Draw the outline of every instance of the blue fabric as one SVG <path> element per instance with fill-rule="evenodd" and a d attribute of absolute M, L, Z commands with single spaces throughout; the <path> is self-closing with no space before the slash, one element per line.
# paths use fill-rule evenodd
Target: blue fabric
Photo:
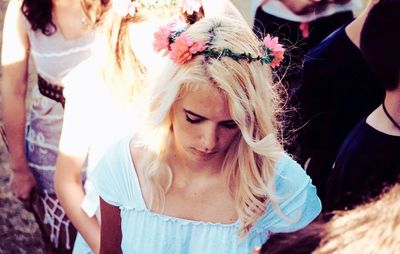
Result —
<path fill-rule="evenodd" d="M 85 241 L 80 233 L 78 233 L 74 243 L 73 251 L 72 254 L 93 254 L 93 253 L 86 241 Z"/>
<path fill-rule="evenodd" d="M 276 185 L 277 193 L 280 197 L 279 206 L 283 216 L 278 214 L 270 205 L 264 215 L 260 217 L 245 239 L 241 239 L 236 235 L 239 227 L 239 221 L 232 224 L 224 224 L 187 220 L 155 213 L 148 210 L 143 198 L 129 149 L 129 138 L 122 140 L 112 147 L 102 159 L 91 175 L 92 180 L 101 197 L 108 203 L 120 207 L 123 239 L 121 247 L 124 253 L 227 253 L 231 254 L 238 253 L 252 253 L 253 248 L 261 245 L 267 240 L 270 233 L 275 232 L 288 232 L 297 230 L 304 227 L 317 217 L 321 210 L 321 203 L 316 194 L 316 190 L 311 181 L 302 168 L 286 154 L 277 162 L 276 177 Z"/>

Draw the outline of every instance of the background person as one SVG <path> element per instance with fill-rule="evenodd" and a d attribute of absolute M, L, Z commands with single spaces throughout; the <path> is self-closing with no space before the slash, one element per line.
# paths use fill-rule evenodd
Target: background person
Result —
<path fill-rule="evenodd" d="M 28 206 L 32 205 L 45 241 L 51 246 L 52 250 L 58 253 L 70 252 L 76 232 L 58 202 L 53 187 L 53 178 L 63 117 L 63 109 L 64 99 L 62 94 L 63 86 L 61 79 L 73 68 L 91 55 L 91 46 L 94 40 L 95 33 L 92 27 L 101 15 L 103 10 L 101 1 L 80 1 L 76 0 L 66 1 L 25 1 L 10 1 L 5 18 L 3 31 L 2 60 L 3 80 L 1 89 L 3 122 L 8 143 L 12 169 L 11 190 Z M 30 56 L 33 58 L 38 76 L 38 85 L 34 86 L 30 99 L 31 104 L 27 112 L 25 103 L 27 91 L 28 64 Z M 31 196 L 34 191 L 39 196 Z"/>

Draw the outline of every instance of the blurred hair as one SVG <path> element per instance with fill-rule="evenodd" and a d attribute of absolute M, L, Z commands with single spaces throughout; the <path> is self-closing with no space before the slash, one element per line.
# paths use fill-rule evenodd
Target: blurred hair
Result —
<path fill-rule="evenodd" d="M 340 211 L 335 211 L 331 220 L 325 224 L 321 221 L 314 222 L 303 229 L 289 233 L 280 233 L 272 234 L 267 242 L 263 244 L 260 254 L 284 254 L 288 253 L 303 254 L 330 254 L 337 253 L 346 254 L 361 253 L 365 254 L 384 253 L 397 253 L 400 248 L 400 183 L 398 183 L 387 191 L 383 191 L 381 196 L 367 204 L 361 205 L 352 210 Z"/>
<path fill-rule="evenodd" d="M 52 0 L 23 0 L 21 10 L 24 15 L 27 19 L 31 25 L 33 31 L 40 30 L 44 34 L 48 36 L 54 33 L 57 29 L 55 25 L 52 20 L 52 15 L 53 5 Z"/>
<path fill-rule="evenodd" d="M 81 4 L 84 12 L 88 19 L 89 19 L 90 25 L 94 27 L 99 26 L 104 16 L 110 8 L 111 6 L 111 0 L 81 0 Z"/>
<path fill-rule="evenodd" d="M 325 228 L 325 234 L 318 249 L 313 253 L 317 254 L 338 253 L 363 253 L 367 254 L 378 253 L 397 253 L 400 248 L 400 184 L 396 184 L 387 192 L 384 191 L 380 198 L 367 204 L 359 206 L 352 210 L 346 211 L 338 211 L 332 219 L 327 224 Z"/>
<path fill-rule="evenodd" d="M 324 233 L 324 225 L 319 221 L 310 224 L 304 228 L 294 232 L 286 233 L 272 233 L 267 241 L 262 247 L 259 254 L 288 254 L 286 253 L 295 254 L 308 254 L 313 252 L 319 245 L 322 237 Z"/>
<path fill-rule="evenodd" d="M 161 20 L 160 24 L 169 22 L 173 19 L 183 17 L 187 23 L 193 23 L 204 16 L 204 12 L 201 7 L 199 12 L 192 15 L 187 15 L 182 13 L 182 9 L 176 4 L 161 4 L 155 7 L 138 7 L 137 11 L 133 17 L 129 15 L 121 18 L 116 12 L 111 9 L 103 22 L 103 31 L 105 36 L 108 40 L 108 50 L 102 72 L 103 77 L 107 84 L 110 85 L 111 92 L 115 94 L 123 100 L 128 101 L 135 100 L 137 96 L 142 94 L 146 83 L 146 70 L 144 66 L 135 55 L 131 47 L 129 36 L 129 25 L 133 23 L 141 22 L 149 20 Z"/>
<path fill-rule="evenodd" d="M 151 208 L 159 211 L 163 209 L 165 195 L 171 186 L 173 175 L 166 161 L 166 150 L 172 137 L 172 131 L 170 111 L 173 105 L 189 91 L 194 91 L 199 86 L 211 86 L 217 88 L 227 100 L 230 114 L 240 129 L 240 133 L 228 149 L 222 168 L 222 172 L 235 200 L 237 212 L 241 223 L 239 231 L 240 236 L 245 236 L 256 221 L 265 212 L 269 203 L 278 210 L 276 203 L 274 180 L 275 172 L 275 164 L 282 154 L 283 150 L 276 136 L 279 124 L 276 118 L 276 114 L 279 110 L 279 98 L 276 91 L 277 87 L 272 84 L 271 71 L 270 67 L 254 61 L 250 63 L 244 60 L 236 61 L 229 57 L 223 57 L 219 59 L 207 58 L 203 55 L 196 55 L 188 62 L 182 65 L 170 64 L 162 77 L 154 86 L 150 94 L 150 112 L 148 116 L 149 120 L 147 128 L 148 132 L 143 134 L 143 141 L 154 154 L 149 158 L 143 173 L 151 188 Z M 205 41 L 209 47 L 220 50 L 226 48 L 238 53 L 246 52 L 256 56 L 262 54 L 260 47 L 261 43 L 255 36 L 247 25 L 241 21 L 220 17 L 202 19 L 190 27 L 183 33 L 194 41 Z"/>
<path fill-rule="evenodd" d="M 53 21 L 52 14 L 54 6 L 52 0 L 23 0 L 21 7 L 21 11 L 29 22 L 31 26 L 33 31 L 40 30 L 44 35 L 49 36 L 56 32 L 57 28 Z M 100 20 L 106 9 L 110 0 L 81 0 L 81 4 L 84 12 L 87 17 L 92 25 L 96 24 Z"/>
<path fill-rule="evenodd" d="M 368 14 L 362 29 L 360 37 L 360 49 L 370 67 L 377 76 L 386 90 L 393 90 L 397 88 L 400 82 L 400 32 L 399 28 L 400 22 L 400 0 L 380 0 L 371 9 Z"/>

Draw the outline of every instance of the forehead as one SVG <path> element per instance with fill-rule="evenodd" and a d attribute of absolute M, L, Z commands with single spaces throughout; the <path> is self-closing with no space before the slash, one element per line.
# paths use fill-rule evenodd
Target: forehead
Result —
<path fill-rule="evenodd" d="M 193 90 L 187 91 L 176 104 L 177 106 L 207 118 L 211 120 L 218 120 L 218 121 L 231 119 L 230 115 L 229 110 L 228 102 L 225 95 L 221 91 L 214 87 L 209 85 L 202 85 Z"/>

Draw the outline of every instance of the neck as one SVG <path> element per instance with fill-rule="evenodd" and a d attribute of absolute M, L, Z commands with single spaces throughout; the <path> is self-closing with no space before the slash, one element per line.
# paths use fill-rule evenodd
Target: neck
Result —
<path fill-rule="evenodd" d="M 364 12 L 357 17 L 356 19 L 346 26 L 345 31 L 347 35 L 354 45 L 360 48 L 360 34 L 367 15 L 367 11 L 365 9 Z"/>
<path fill-rule="evenodd" d="M 372 7 L 379 1 L 377 0 L 370 0 L 365 8 L 355 20 L 348 25 L 346 26 L 345 30 L 347 35 L 354 44 L 359 48 L 360 48 L 360 36 L 362 28 L 365 22 L 367 16 Z"/>
<path fill-rule="evenodd" d="M 168 157 L 169 166 L 170 165 L 175 176 L 180 176 L 187 179 L 195 179 L 202 178 L 215 177 L 216 175 L 220 175 L 221 171 L 221 167 L 222 163 L 221 160 L 217 159 L 209 161 L 197 161 L 191 160 L 181 151 L 172 144 L 173 147 L 169 156 Z"/>
<path fill-rule="evenodd" d="M 79 0 L 53 0 L 53 2 L 54 6 L 63 7 L 81 7 L 81 1 Z"/>
<path fill-rule="evenodd" d="M 391 117 L 397 124 L 398 125 L 400 125 L 400 88 L 395 89 L 397 90 L 391 91 L 387 91 L 385 96 L 385 100 L 384 101 L 386 109 L 388 113 Z M 393 127 L 396 127 L 396 125 L 392 123 Z M 398 128 L 400 132 L 400 130 L 398 127 L 397 130 Z"/>
<path fill-rule="evenodd" d="M 384 111 L 383 106 L 384 105 L 380 105 L 373 113 L 371 113 L 367 119 L 367 123 L 371 126 L 379 131 L 389 135 L 400 136 L 400 130 L 389 118 Z M 397 90 L 391 91 L 386 91 L 384 102 L 387 112 L 393 120 L 393 121 L 400 125 L 400 88 L 395 89 Z"/>

